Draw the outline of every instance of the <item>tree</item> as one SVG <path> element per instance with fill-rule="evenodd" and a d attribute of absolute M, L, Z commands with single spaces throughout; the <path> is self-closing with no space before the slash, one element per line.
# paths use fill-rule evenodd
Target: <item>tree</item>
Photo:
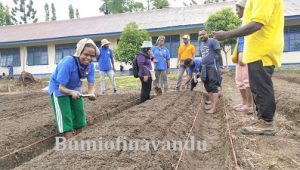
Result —
<path fill-rule="evenodd" d="M 211 36 L 211 31 L 217 31 L 219 30 L 228 31 L 236 28 L 239 27 L 239 26 L 241 22 L 237 16 L 235 14 L 231 8 L 225 8 L 209 16 L 207 20 L 204 24 L 204 26 L 208 31 L 209 29 L 209 33 Z M 224 52 L 226 60 L 226 64 L 228 67 L 228 62 L 227 55 L 232 46 L 236 41 L 235 37 L 231 39 L 225 40 L 220 43 L 223 52 Z"/>
<path fill-rule="evenodd" d="M 5 8 L 1 2 L 0 3 L 0 26 L 5 25 L 13 25 L 12 18 L 9 12 L 9 8 L 6 6 Z"/>
<path fill-rule="evenodd" d="M 76 12 L 76 18 L 79 19 L 80 17 L 79 11 L 77 7 Z"/>
<path fill-rule="evenodd" d="M 14 21 L 19 24 L 36 23 L 38 20 L 35 16 L 37 12 L 33 7 L 33 1 L 31 0 L 29 2 L 26 0 L 13 0 L 15 5 L 15 7 L 13 7 L 11 12 Z"/>
<path fill-rule="evenodd" d="M 168 0 L 152 0 L 152 4 L 154 9 L 158 9 L 167 8 L 169 7 L 169 3 Z"/>
<path fill-rule="evenodd" d="M 99 9 L 99 11 L 104 13 L 105 15 L 110 14 L 122 13 L 129 12 L 140 11 L 144 10 L 144 8 L 143 3 L 139 2 L 135 2 L 134 0 L 103 0 L 104 3 L 103 3 Z"/>
<path fill-rule="evenodd" d="M 127 64 L 133 64 L 131 63 L 137 53 L 138 53 L 143 42 L 144 41 L 151 41 L 151 37 L 149 33 L 145 30 L 139 29 L 138 25 L 136 23 L 132 22 L 132 23 L 127 24 L 122 33 L 121 34 L 120 39 L 115 50 L 115 56 L 117 61 L 123 62 Z"/>
<path fill-rule="evenodd" d="M 49 21 L 50 16 L 49 11 L 49 6 L 47 2 L 44 7 L 45 13 L 45 21 Z"/>
<path fill-rule="evenodd" d="M 54 21 L 56 20 L 56 11 L 54 3 L 51 3 L 51 8 L 52 16 L 51 20 Z"/>
<path fill-rule="evenodd" d="M 69 6 L 69 17 L 70 19 L 74 19 L 74 13 L 75 15 L 74 10 L 74 9 L 71 3 Z"/>

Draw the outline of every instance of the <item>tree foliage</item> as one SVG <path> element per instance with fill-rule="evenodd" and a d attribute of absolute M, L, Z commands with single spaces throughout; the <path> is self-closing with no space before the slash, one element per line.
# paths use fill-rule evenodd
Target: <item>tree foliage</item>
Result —
<path fill-rule="evenodd" d="M 170 4 L 169 4 L 168 0 L 152 0 L 152 4 L 154 9 L 157 9 L 168 8 Z"/>
<path fill-rule="evenodd" d="M 9 9 L 7 6 L 5 8 L 1 2 L 0 3 L 0 26 L 5 25 L 12 25 L 13 23 L 12 18 L 10 14 Z"/>
<path fill-rule="evenodd" d="M 75 15 L 74 9 L 71 3 L 69 6 L 69 17 L 70 19 L 74 19 Z"/>
<path fill-rule="evenodd" d="M 140 11 L 144 10 L 144 6 L 143 3 L 139 2 L 135 2 L 134 0 L 103 0 L 104 3 L 103 3 L 99 9 L 100 12 L 102 12 L 107 15 L 108 14 L 113 14 L 120 13 L 131 12 Z"/>
<path fill-rule="evenodd" d="M 209 16 L 207 20 L 204 24 L 204 26 L 208 31 L 209 29 L 209 33 L 211 36 L 211 31 L 220 31 L 218 30 L 228 31 L 239 27 L 240 23 L 241 23 L 239 19 L 235 14 L 231 8 L 225 8 Z M 225 53 L 226 60 L 226 64 L 228 64 L 227 59 L 227 55 L 229 51 L 232 48 L 228 48 L 228 46 L 230 46 L 236 42 L 236 38 L 232 38 L 222 41 L 220 44 L 224 53 Z"/>
<path fill-rule="evenodd" d="M 115 57 L 117 61 L 123 62 L 130 65 L 135 56 L 140 50 L 141 44 L 142 46 L 143 41 L 151 41 L 151 37 L 149 33 L 145 30 L 139 29 L 138 25 L 137 24 L 133 22 L 126 25 L 126 26 L 121 34 L 120 39 L 117 46 L 115 50 Z"/>
<path fill-rule="evenodd" d="M 44 7 L 45 13 L 45 21 L 49 21 L 50 16 L 49 7 L 48 3 L 46 3 Z"/>
<path fill-rule="evenodd" d="M 12 17 L 15 22 L 15 23 L 19 24 L 36 23 L 38 20 L 35 16 L 37 12 L 33 7 L 33 2 L 32 0 L 26 1 L 28 0 L 13 0 L 15 7 L 11 8 Z"/>
<path fill-rule="evenodd" d="M 76 18 L 79 19 L 80 17 L 79 11 L 77 7 L 76 12 Z"/>
<path fill-rule="evenodd" d="M 54 3 L 51 3 L 51 11 L 52 15 L 51 20 L 54 21 L 56 20 L 56 9 Z"/>

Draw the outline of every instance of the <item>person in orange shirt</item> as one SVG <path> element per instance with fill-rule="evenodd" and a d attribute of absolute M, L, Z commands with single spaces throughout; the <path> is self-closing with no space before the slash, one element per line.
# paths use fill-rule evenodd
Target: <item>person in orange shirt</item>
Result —
<path fill-rule="evenodd" d="M 179 49 L 178 50 L 177 66 L 178 70 L 179 68 L 178 73 L 176 86 L 176 90 L 180 90 L 182 79 L 183 75 L 187 68 L 184 64 L 184 61 L 189 58 L 193 60 L 194 60 L 195 56 L 195 49 L 194 45 L 190 44 L 190 36 L 188 35 L 184 35 L 182 38 L 184 43 L 180 45 Z M 185 88 L 184 86 L 183 88 Z"/>

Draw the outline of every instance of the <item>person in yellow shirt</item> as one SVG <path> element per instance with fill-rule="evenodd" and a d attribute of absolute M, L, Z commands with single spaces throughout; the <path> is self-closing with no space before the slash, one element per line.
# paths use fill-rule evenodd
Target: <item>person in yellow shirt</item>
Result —
<path fill-rule="evenodd" d="M 273 118 L 275 113 L 276 107 L 272 77 L 275 67 L 280 67 L 281 63 L 284 44 L 284 13 L 283 0 L 248 0 L 245 8 L 243 22 L 243 27 L 229 31 L 222 31 L 214 32 L 214 37 L 219 40 L 235 37 L 245 36 L 244 49 L 244 56 L 242 62 L 248 65 L 249 78 L 251 91 L 256 105 L 257 115 L 259 120 L 248 126 L 244 126 L 240 130 L 242 134 L 255 134 L 274 135 L 276 132 L 273 123 Z"/>
<path fill-rule="evenodd" d="M 178 50 L 177 66 L 178 70 L 179 68 L 178 73 L 176 86 L 176 90 L 180 90 L 182 79 L 183 75 L 187 68 L 184 64 L 185 59 L 189 59 L 187 58 L 194 59 L 195 57 L 195 49 L 194 45 L 190 44 L 190 37 L 189 35 L 185 35 L 181 38 L 183 39 L 183 44 L 181 44 Z M 184 88 L 186 87 L 181 87 Z"/>

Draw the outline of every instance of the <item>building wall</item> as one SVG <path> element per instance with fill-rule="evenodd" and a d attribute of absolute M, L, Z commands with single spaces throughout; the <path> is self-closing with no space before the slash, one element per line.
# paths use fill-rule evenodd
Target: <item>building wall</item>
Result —
<path fill-rule="evenodd" d="M 78 42 L 76 41 L 61 41 L 59 42 L 44 43 L 36 44 L 24 45 L 20 46 L 20 54 L 21 66 L 17 67 L 14 67 L 14 72 L 15 74 L 19 74 L 24 70 L 33 74 L 51 74 L 56 67 L 55 58 L 55 45 L 61 44 L 76 43 Z M 48 65 L 41 65 L 29 66 L 26 64 L 27 60 L 27 47 L 30 46 L 39 46 L 42 45 L 47 45 L 48 53 Z M 186 34 L 190 34 L 199 32 L 200 27 L 199 29 L 181 30 L 166 31 L 153 33 L 150 33 L 152 37 L 162 35 L 180 35 L 180 37 L 181 37 Z M 283 56 L 283 64 L 300 63 L 300 51 L 295 51 L 297 52 L 285 52 Z M 116 47 L 118 38 L 120 37 L 106 37 L 111 43 L 110 47 L 112 48 L 112 49 Z M 116 69 L 119 70 L 121 64 L 125 67 L 125 71 L 132 67 L 128 65 L 123 64 L 125 63 L 115 62 Z M 172 56 L 176 58 L 171 58 L 170 63 L 170 67 L 172 68 L 176 68 L 177 59 L 176 56 Z M 5 67 L 0 67 L 0 73 L 5 72 L 7 75 L 8 71 L 6 67 Z M 228 59 L 228 65 L 233 65 L 233 63 L 231 62 L 230 51 L 227 57 Z M 98 37 L 100 38 L 94 39 L 95 42 L 102 41 L 100 40 L 105 37 Z M 226 65 L 226 61 L 224 53 L 223 55 L 223 59 L 224 65 Z M 295 22 L 291 23 L 288 22 L 285 24 L 290 25 L 295 25 Z M 182 43 L 182 39 L 180 38 L 180 43 Z M 298 22 L 300 26 L 300 21 L 296 21 Z M 6 47 L 9 48 L 13 48 L 11 47 Z"/>

